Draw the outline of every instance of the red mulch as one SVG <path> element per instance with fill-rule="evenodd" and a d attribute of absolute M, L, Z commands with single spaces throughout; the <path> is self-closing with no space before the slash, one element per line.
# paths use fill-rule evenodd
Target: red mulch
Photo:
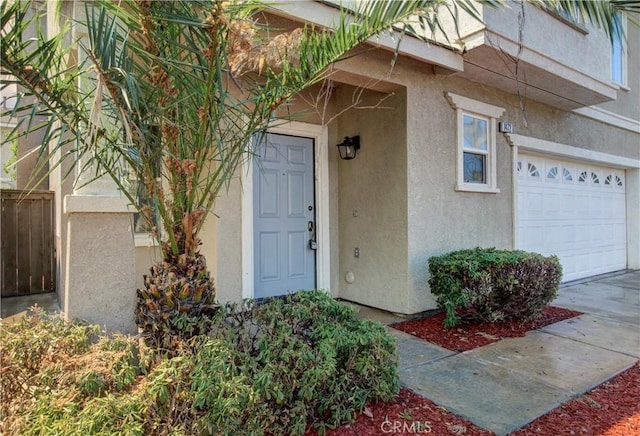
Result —
<path fill-rule="evenodd" d="M 494 433 L 479 428 L 430 401 L 415 394 L 411 390 L 403 388 L 396 397 L 395 402 L 385 403 L 376 403 L 365 409 L 365 413 L 359 416 L 353 424 L 340 427 L 335 430 L 329 430 L 325 433 L 329 436 L 369 436 L 389 434 L 427 434 L 436 436 L 441 435 L 488 436 Z M 307 436 L 315 434 L 314 432 L 308 432 Z"/>
<path fill-rule="evenodd" d="M 630 369 L 582 396 L 566 403 L 534 421 L 516 432 L 512 436 L 534 435 L 553 436 L 561 435 L 616 436 L 640 436 L 640 361 Z M 327 431 L 327 435 L 340 436 L 400 434 L 461 435 L 469 436 L 494 434 L 474 425 L 406 389 L 402 389 L 393 402 L 370 404 L 353 424 Z M 574 311 L 552 307 L 547 307 L 540 318 L 522 324 L 515 322 L 488 324 L 462 324 L 451 329 L 443 329 L 443 315 L 397 324 L 393 327 L 454 351 L 465 351 L 494 342 L 503 338 L 524 336 L 526 332 L 581 314 Z M 315 435 L 315 431 L 308 431 L 307 436 Z"/>
<path fill-rule="evenodd" d="M 540 317 L 523 323 L 515 321 L 496 323 L 473 323 L 463 322 L 449 329 L 443 327 L 444 314 L 412 321 L 408 321 L 392 325 L 392 327 L 453 351 L 466 351 L 495 342 L 508 337 L 522 337 L 529 331 L 538 329 L 562 320 L 581 315 L 580 312 L 555 307 L 547 306 Z"/>
<path fill-rule="evenodd" d="M 633 367 L 582 396 L 566 403 L 534 421 L 525 427 L 512 434 L 515 436 L 532 435 L 562 435 L 635 436 L 640 435 L 640 363 L 636 363 Z"/>
<path fill-rule="evenodd" d="M 584 395 L 555 409 L 511 435 L 515 436 L 538 435 L 545 436 L 578 435 L 591 436 L 640 436 L 640 364 L 636 363 L 633 367 Z M 469 436 L 494 434 L 474 425 L 448 412 L 427 399 L 421 397 L 406 389 L 401 389 L 394 402 L 372 404 L 353 424 L 327 431 L 328 436 L 348 436 L 400 434 L 460 435 Z M 306 436 L 314 436 L 315 432 L 309 431 Z"/>

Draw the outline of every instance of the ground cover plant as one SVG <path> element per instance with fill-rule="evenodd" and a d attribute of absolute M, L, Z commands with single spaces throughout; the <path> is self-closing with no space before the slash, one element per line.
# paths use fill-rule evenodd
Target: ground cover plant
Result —
<path fill-rule="evenodd" d="M 321 432 L 352 421 L 368 402 L 390 401 L 399 389 L 394 341 L 379 324 L 357 319 L 352 310 L 322 292 L 305 292 L 261 304 L 223 305 L 214 319 L 210 334 L 196 336 L 179 344 L 169 354 L 150 349 L 137 337 L 103 335 L 98 327 L 68 322 L 56 316 L 48 317 L 36 313 L 0 330 L 2 376 L 0 380 L 0 432 L 9 435 L 52 434 L 116 434 L 137 435 L 198 434 L 301 434 L 312 427 Z"/>
<path fill-rule="evenodd" d="M 494 248 L 477 248 L 457 251 L 445 255 L 430 257 L 429 262 L 429 284 L 431 292 L 437 296 L 437 305 L 447 313 L 444 322 L 447 327 L 452 327 L 461 321 L 461 313 L 468 319 L 484 322 L 493 322 L 532 319 L 541 314 L 545 306 L 555 298 L 562 276 L 562 269 L 558 258 L 554 256 L 545 257 L 539 254 L 516 250 L 498 250 Z"/>

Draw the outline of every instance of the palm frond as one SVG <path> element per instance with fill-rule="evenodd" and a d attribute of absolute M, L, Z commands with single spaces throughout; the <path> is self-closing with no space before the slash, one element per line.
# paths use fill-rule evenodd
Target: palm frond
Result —
<path fill-rule="evenodd" d="M 622 13 L 629 14 L 635 14 L 640 12 L 640 2 L 635 0 L 631 1 L 625 0 L 606 0 L 602 1 L 582 0 L 529 0 L 532 4 L 555 11 L 557 11 L 579 22 L 593 25 L 599 28 L 603 29 L 612 42 L 616 39 L 624 38 L 623 21 Z M 637 22 L 637 18 L 631 17 L 631 22 Z"/>

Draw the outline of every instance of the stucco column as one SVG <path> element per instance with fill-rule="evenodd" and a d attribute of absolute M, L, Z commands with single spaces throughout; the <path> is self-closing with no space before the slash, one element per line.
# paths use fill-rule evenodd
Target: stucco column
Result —
<path fill-rule="evenodd" d="M 67 317 L 83 319 L 91 323 L 105 326 L 109 332 L 118 331 L 129 334 L 135 331 L 134 315 L 135 299 L 135 247 L 131 229 L 131 214 L 133 210 L 128 207 L 128 201 L 118 193 L 113 184 L 109 180 L 101 179 L 88 185 L 65 197 L 64 204 L 64 212 L 67 216 L 65 285 L 63 309 Z"/>

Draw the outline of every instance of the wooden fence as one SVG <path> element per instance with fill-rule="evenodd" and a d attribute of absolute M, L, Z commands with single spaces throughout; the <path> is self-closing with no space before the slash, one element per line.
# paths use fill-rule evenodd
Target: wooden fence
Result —
<path fill-rule="evenodd" d="M 0 229 L 1 251 L 1 296 L 26 295 L 51 291 L 55 290 L 54 220 L 53 208 L 54 193 L 49 191 L 35 191 L 30 193 L 18 190 L 0 190 L 1 206 Z"/>

